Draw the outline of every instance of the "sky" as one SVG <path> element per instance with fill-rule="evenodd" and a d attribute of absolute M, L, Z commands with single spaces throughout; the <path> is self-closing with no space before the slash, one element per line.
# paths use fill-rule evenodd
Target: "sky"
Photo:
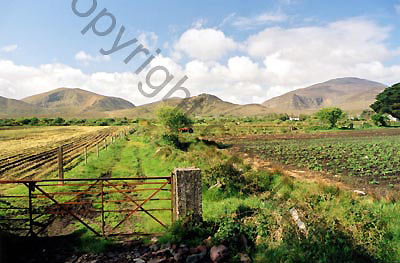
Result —
<path fill-rule="evenodd" d="M 0 96 L 17 99 L 63 87 L 84 89 L 104 95 L 124 98 L 138 105 L 149 103 L 167 96 L 187 96 L 181 89 L 171 94 L 175 87 L 185 87 L 191 96 L 208 93 L 234 103 L 259 103 L 292 90 L 340 77 L 359 77 L 391 85 L 400 82 L 400 0 L 337 0 L 333 1 L 315 0 L 210 0 L 194 1 L 163 0 L 143 1 L 121 0 L 108 1 L 104 0 L 21 0 L 3 2 L 1 7 L 0 26 Z M 126 61 L 127 57 L 140 45 L 148 49 L 148 54 L 140 53 Z M 154 54 L 155 58 L 137 75 L 137 68 Z M 126 46 L 121 45 L 133 39 L 138 40 Z M 106 56 L 104 51 L 115 51 Z M 120 49 L 111 49 L 114 45 Z"/>

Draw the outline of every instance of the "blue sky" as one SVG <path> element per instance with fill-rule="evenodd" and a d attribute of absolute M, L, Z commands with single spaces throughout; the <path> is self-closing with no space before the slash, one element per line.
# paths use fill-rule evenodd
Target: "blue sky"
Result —
<path fill-rule="evenodd" d="M 396 77 L 400 76 L 400 0 L 344 0 L 334 1 L 300 0 L 253 1 L 225 0 L 181 1 L 142 1 L 120 0 L 113 1 L 97 0 L 97 8 L 91 16 L 84 18 L 76 16 L 71 9 L 72 0 L 54 1 L 19 0 L 2 3 L 2 14 L 0 21 L 0 96 L 19 99 L 37 93 L 61 87 L 81 88 L 108 95 L 123 97 L 139 105 L 159 99 L 185 74 L 189 79 L 184 85 L 194 95 L 205 92 L 214 94 L 224 99 L 239 103 L 259 103 L 273 96 L 331 78 L 353 76 L 379 81 L 389 85 L 399 81 Z M 162 51 L 161 56 L 155 59 L 147 70 L 156 65 L 164 65 L 175 77 L 158 96 L 146 98 L 137 90 L 137 83 L 146 79 L 146 70 L 139 76 L 133 72 L 145 60 L 146 56 L 136 57 L 128 65 L 122 62 L 135 46 L 120 50 L 109 57 L 105 57 L 99 53 L 99 48 L 110 49 L 122 24 L 126 29 L 123 39 L 137 38 L 153 52 L 159 47 Z M 116 28 L 108 35 L 103 37 L 95 35 L 91 30 L 84 35 L 79 32 L 105 7 L 117 20 Z M 92 4 L 92 0 L 78 0 L 78 9 L 87 10 Z M 163 74 L 154 74 L 154 83 L 163 81 Z M 100 29 L 108 25 L 106 19 L 97 24 Z"/>

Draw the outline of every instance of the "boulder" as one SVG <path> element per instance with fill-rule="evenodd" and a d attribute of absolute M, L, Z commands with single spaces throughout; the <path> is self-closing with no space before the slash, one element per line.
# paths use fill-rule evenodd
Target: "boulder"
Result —
<path fill-rule="evenodd" d="M 240 262 L 245 263 L 250 263 L 252 262 L 249 256 L 249 255 L 241 253 L 240 255 L 239 253 Z"/>
<path fill-rule="evenodd" d="M 228 249 L 227 247 L 223 245 L 218 245 L 220 246 L 213 246 L 210 251 L 210 258 L 213 263 L 218 263 L 223 261 L 228 255 Z"/>

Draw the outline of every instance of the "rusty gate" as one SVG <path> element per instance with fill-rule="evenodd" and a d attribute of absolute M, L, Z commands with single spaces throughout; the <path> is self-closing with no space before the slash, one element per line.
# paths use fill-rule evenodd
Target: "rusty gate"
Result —
<path fill-rule="evenodd" d="M 102 177 L 93 179 L 36 180 L 16 181 L 0 181 L 0 230 L 20 235 L 35 236 L 55 235 L 74 228 L 77 222 L 98 236 L 107 236 L 145 234 L 151 234 L 146 227 L 152 224 L 152 230 L 157 229 L 156 224 L 161 228 L 166 228 L 173 220 L 173 191 L 172 177 L 107 178 Z"/>

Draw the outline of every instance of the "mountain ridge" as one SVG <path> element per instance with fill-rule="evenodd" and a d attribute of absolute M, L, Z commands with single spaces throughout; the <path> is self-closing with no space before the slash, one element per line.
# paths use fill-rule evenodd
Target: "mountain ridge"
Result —
<path fill-rule="evenodd" d="M 276 112 L 299 113 L 302 111 L 310 112 L 318 110 L 324 107 L 339 107 L 347 111 L 354 112 L 358 112 L 369 107 L 375 100 L 376 95 L 383 91 L 386 87 L 385 85 L 374 81 L 351 77 L 339 78 L 320 83 L 304 88 L 295 90 L 273 98 L 262 103 L 262 105 Z"/>
<path fill-rule="evenodd" d="M 286 93 L 268 100 L 261 104 L 252 104 L 240 105 L 225 101 L 214 95 L 204 93 L 199 95 L 187 98 L 172 98 L 165 100 L 137 106 L 128 101 L 121 98 L 105 96 L 78 88 L 60 88 L 47 92 L 27 97 L 21 100 L 17 100 L 0 97 L 0 117 L 28 117 L 32 116 L 43 117 L 54 117 L 59 116 L 69 118 L 102 118 L 107 117 L 152 118 L 158 107 L 165 106 L 180 107 L 183 111 L 191 113 L 197 116 L 260 116 L 273 113 L 303 114 L 310 114 L 324 107 L 336 106 L 353 113 L 358 113 L 367 108 L 375 101 L 376 96 L 387 86 L 377 82 L 356 78 L 338 78 Z"/>

